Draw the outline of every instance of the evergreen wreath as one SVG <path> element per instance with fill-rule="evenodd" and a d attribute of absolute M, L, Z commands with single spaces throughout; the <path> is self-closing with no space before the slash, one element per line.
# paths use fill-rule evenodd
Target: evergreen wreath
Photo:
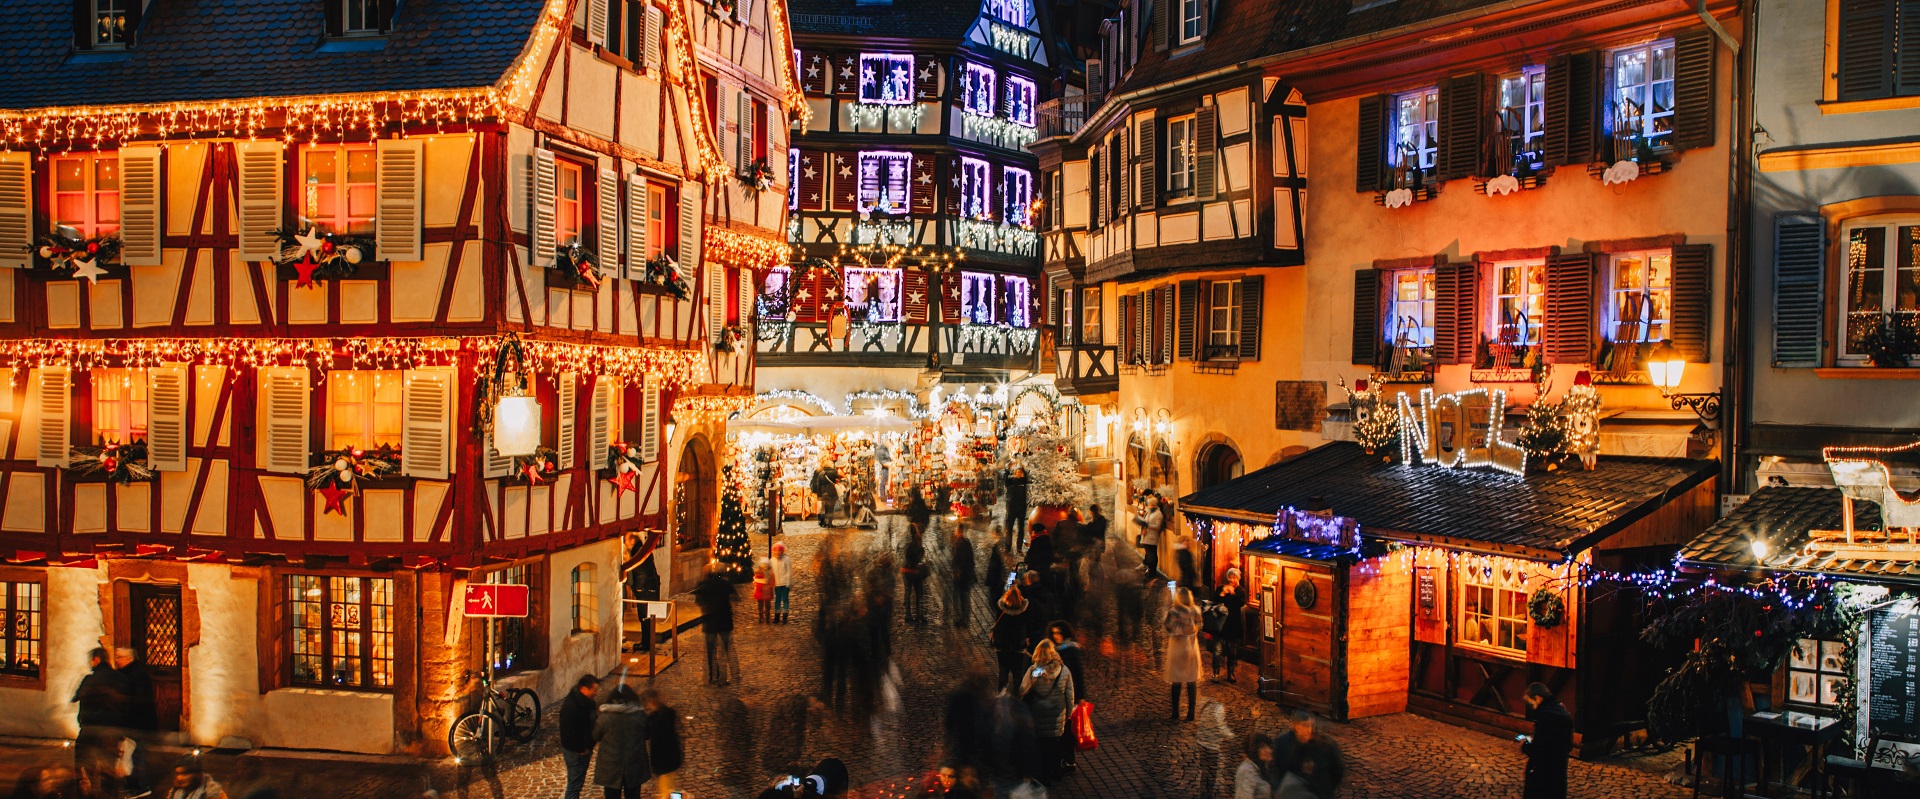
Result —
<path fill-rule="evenodd" d="M 1548 588 L 1540 588 L 1533 592 L 1529 600 L 1528 607 L 1529 617 L 1534 624 L 1544 629 L 1552 629 L 1563 623 L 1565 614 L 1565 602 L 1558 593 Z"/>
<path fill-rule="evenodd" d="M 388 444 L 372 452 L 358 448 L 346 448 L 315 453 L 307 473 L 307 486 L 312 489 L 323 489 L 330 485 L 348 489 L 357 495 L 362 481 L 378 479 L 399 472 L 400 452 Z"/>

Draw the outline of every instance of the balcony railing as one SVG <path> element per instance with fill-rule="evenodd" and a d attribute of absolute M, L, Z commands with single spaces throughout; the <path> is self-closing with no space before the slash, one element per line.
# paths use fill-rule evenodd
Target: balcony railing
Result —
<path fill-rule="evenodd" d="M 1042 138 L 1057 136 L 1072 136 L 1084 125 L 1091 107 L 1090 99 L 1086 94 L 1067 97 L 1057 98 L 1044 101 L 1037 106 L 1039 135 Z"/>

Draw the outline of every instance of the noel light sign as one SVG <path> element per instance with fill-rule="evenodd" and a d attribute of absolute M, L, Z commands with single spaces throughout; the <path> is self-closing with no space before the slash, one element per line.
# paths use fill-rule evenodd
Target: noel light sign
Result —
<path fill-rule="evenodd" d="M 1410 466 L 1415 463 L 1413 455 L 1417 453 L 1420 462 L 1445 468 L 1469 468 L 1488 467 L 1514 475 L 1524 475 L 1526 466 L 1526 453 L 1520 446 L 1502 440 L 1506 392 L 1498 389 L 1475 389 L 1470 391 L 1437 395 L 1429 388 L 1421 390 L 1418 411 L 1405 393 L 1399 395 L 1399 411 L 1402 422 L 1401 437 L 1402 461 Z M 1485 407 L 1484 415 L 1478 408 L 1483 402 Z"/>

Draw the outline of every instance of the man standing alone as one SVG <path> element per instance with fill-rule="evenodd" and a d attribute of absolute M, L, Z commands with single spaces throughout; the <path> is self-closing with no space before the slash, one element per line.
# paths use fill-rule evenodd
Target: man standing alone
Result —
<path fill-rule="evenodd" d="M 599 679 L 591 674 L 583 674 L 565 699 L 559 713 L 560 743 L 566 774 L 565 799 L 578 799 L 584 785 L 588 766 L 595 745 L 593 730 L 598 710 L 594 698 L 597 693 Z"/>
<path fill-rule="evenodd" d="M 1523 795 L 1524 799 L 1565 799 L 1568 791 L 1567 765 L 1572 745 L 1572 720 L 1569 712 L 1545 684 L 1536 682 L 1529 685 L 1524 698 L 1529 709 L 1527 714 L 1534 723 L 1534 735 L 1522 737 L 1522 751 L 1528 758 L 1525 774 Z"/>

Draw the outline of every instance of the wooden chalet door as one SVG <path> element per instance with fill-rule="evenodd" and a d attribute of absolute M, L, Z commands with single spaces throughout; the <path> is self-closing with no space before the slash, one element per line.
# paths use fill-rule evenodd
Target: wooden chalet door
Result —
<path fill-rule="evenodd" d="M 179 731 L 182 711 L 182 666 L 184 661 L 181 592 L 178 586 L 135 583 L 129 586 L 132 616 L 133 645 L 141 661 L 145 663 L 153 682 L 155 709 L 159 730 Z"/>

